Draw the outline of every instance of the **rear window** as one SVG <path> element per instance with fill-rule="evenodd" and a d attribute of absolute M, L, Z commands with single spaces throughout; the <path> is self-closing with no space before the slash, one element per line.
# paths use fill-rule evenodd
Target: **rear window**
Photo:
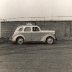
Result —
<path fill-rule="evenodd" d="M 18 29 L 18 31 L 22 31 L 23 29 L 23 27 L 22 27 Z"/>

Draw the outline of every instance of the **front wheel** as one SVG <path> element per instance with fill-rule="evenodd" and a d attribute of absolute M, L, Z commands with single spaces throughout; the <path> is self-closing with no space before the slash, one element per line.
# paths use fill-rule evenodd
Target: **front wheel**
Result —
<path fill-rule="evenodd" d="M 49 44 L 53 44 L 54 42 L 54 38 L 50 37 L 49 36 L 46 40 L 46 43 Z"/>
<path fill-rule="evenodd" d="M 18 37 L 20 38 L 17 38 L 16 42 L 18 43 L 16 44 L 22 45 L 24 43 L 24 39 L 22 37 Z"/>

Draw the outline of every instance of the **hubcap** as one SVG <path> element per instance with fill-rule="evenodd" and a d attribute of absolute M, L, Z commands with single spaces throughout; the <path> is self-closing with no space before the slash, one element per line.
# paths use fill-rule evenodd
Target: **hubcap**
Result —
<path fill-rule="evenodd" d="M 53 39 L 52 38 L 48 38 L 47 41 L 48 44 L 52 44 L 53 43 Z"/>
<path fill-rule="evenodd" d="M 21 38 L 18 39 L 18 44 L 23 44 L 23 39 Z"/>

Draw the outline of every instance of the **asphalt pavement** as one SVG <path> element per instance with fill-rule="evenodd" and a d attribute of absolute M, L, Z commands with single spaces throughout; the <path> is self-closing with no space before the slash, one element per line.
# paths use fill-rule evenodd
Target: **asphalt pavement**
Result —
<path fill-rule="evenodd" d="M 10 43 L 1 43 L 0 46 L 0 72 L 72 72 L 72 41 L 57 41 L 57 43 L 52 45 L 45 44 L 41 43 L 28 43 L 21 45 L 14 44 Z"/>

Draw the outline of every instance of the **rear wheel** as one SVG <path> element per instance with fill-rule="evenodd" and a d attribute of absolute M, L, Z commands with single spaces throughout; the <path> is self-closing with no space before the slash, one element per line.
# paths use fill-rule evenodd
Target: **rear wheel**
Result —
<path fill-rule="evenodd" d="M 49 44 L 53 44 L 54 42 L 54 38 L 53 37 L 49 37 L 46 39 L 46 43 Z"/>
<path fill-rule="evenodd" d="M 24 43 L 24 39 L 22 37 L 18 37 L 16 41 L 18 43 L 16 44 L 22 45 Z"/>

